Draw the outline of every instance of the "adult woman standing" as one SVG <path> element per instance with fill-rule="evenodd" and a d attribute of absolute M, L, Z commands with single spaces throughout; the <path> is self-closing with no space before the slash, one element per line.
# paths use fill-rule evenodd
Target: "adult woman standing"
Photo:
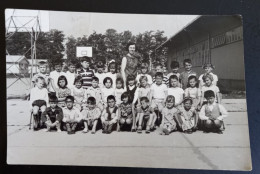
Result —
<path fill-rule="evenodd" d="M 140 54 L 136 52 L 135 53 L 136 47 L 135 43 L 131 43 L 133 42 L 129 43 L 128 43 L 126 48 L 128 52 L 128 54 L 124 57 L 123 57 L 121 65 L 121 71 L 124 82 L 126 85 L 126 80 L 128 75 L 133 75 L 135 78 L 137 75 L 137 69 L 139 60 L 138 59 L 140 58 Z"/>

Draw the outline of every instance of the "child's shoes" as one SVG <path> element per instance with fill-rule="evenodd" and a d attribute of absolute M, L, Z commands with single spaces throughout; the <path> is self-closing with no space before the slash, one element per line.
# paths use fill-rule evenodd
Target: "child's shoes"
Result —
<path fill-rule="evenodd" d="M 88 131 L 88 129 L 84 128 L 83 133 L 87 133 Z"/>

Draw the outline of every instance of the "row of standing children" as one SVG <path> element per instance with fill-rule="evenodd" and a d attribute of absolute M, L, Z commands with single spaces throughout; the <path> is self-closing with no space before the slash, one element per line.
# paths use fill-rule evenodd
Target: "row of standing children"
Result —
<path fill-rule="evenodd" d="M 33 79 L 37 86 L 31 90 L 30 106 L 32 107 L 36 128 L 42 121 L 38 115 L 39 108 L 43 114 L 49 104 L 48 97 L 56 94 L 58 104 L 65 112 L 68 107 L 65 101 L 68 97 L 73 97 L 73 107 L 78 110 L 82 118 L 90 113 L 95 108 L 99 109 L 103 116 L 103 112 L 108 113 L 113 120 L 112 123 L 117 122 L 117 130 L 120 131 L 126 128 L 135 131 L 137 125 L 137 132 L 141 133 L 144 126 L 147 133 L 155 129 L 156 124 L 162 128 L 162 134 L 168 134 L 178 128 L 184 132 L 191 133 L 197 129 L 198 123 L 204 128 L 204 132 L 215 129 L 219 133 L 223 133 L 219 128 L 223 123 L 223 118 L 228 115 L 226 111 L 220 103 L 219 90 L 216 84 L 218 80 L 216 75 L 211 72 L 214 67 L 210 64 L 204 65 L 205 73 L 200 76 L 198 84 L 197 74 L 191 70 L 192 66 L 190 59 L 184 59 L 184 65 L 185 71 L 180 74 L 178 73 L 179 63 L 174 60 L 171 64 L 172 72 L 167 75 L 163 73 L 162 65 L 159 64 L 155 65 L 156 74 L 152 77 L 148 72 L 149 65 L 145 61 L 141 65 L 141 73 L 136 77 L 129 75 L 127 78 L 126 88 L 120 75 L 116 71 L 117 67 L 115 62 L 110 63 L 108 69 L 108 73 L 103 73 L 104 67 L 103 62 L 98 62 L 96 74 L 89 68 L 90 64 L 90 59 L 86 57 L 81 59 L 82 69 L 75 74 L 75 65 L 70 63 L 68 67 L 69 71 L 65 73 L 61 71 L 61 65 L 55 65 L 55 70 L 48 75 L 46 72 L 46 64 L 39 64 L 40 73 L 36 74 Z M 220 122 L 210 121 L 212 109 L 218 113 Z M 103 130 L 105 130 L 107 117 L 100 117 L 103 124 Z M 113 95 L 116 109 L 110 110 L 110 104 L 113 99 Z M 210 105 L 208 97 L 214 97 L 214 102 Z M 88 132 L 88 128 L 85 121 L 83 132 Z M 213 91 L 214 95 L 205 95 L 207 91 Z M 112 127 L 107 126 L 110 133 Z M 207 113 L 205 117 L 202 111 Z M 143 120 L 146 120 L 147 124 L 145 125 Z M 96 132 L 94 127 L 92 133 Z M 208 106 L 214 105 L 214 107 L 205 107 Z"/>

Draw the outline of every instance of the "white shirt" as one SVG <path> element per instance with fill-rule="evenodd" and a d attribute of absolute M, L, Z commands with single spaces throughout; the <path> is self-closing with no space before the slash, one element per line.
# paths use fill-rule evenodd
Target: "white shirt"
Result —
<path fill-rule="evenodd" d="M 99 79 L 99 87 L 102 88 L 104 87 L 103 81 L 106 76 L 106 74 L 104 73 L 100 73 L 96 72 L 94 75 Z"/>
<path fill-rule="evenodd" d="M 64 117 L 63 118 L 63 122 L 65 122 L 69 119 L 75 122 L 79 122 L 82 118 L 82 114 L 79 109 L 78 109 L 74 107 L 71 109 L 66 108 L 68 107 L 64 107 L 63 109 L 62 107 Z"/>
<path fill-rule="evenodd" d="M 49 106 L 49 101 L 48 92 L 46 88 L 43 88 L 39 89 L 36 85 L 35 87 L 31 89 L 30 96 L 30 102 L 29 100 L 30 107 L 32 107 L 32 103 L 37 100 L 42 100 L 46 101 L 47 106 Z"/>
<path fill-rule="evenodd" d="M 171 87 L 172 88 L 168 88 L 167 94 L 170 95 L 174 96 L 175 98 L 175 105 L 180 105 L 178 104 L 182 103 L 183 99 L 184 91 L 182 88 L 178 87 L 175 88 Z"/>
<path fill-rule="evenodd" d="M 153 82 L 153 80 L 151 76 L 152 75 L 146 74 L 138 74 L 136 78 L 137 83 L 140 83 L 139 79 L 141 78 L 139 77 L 146 76 L 148 81 L 147 81 L 150 86 Z"/>
<path fill-rule="evenodd" d="M 212 75 L 213 79 L 212 83 L 213 85 L 217 85 L 218 80 L 218 76 L 212 73 L 208 73 Z M 202 77 L 203 77 L 204 74 L 200 75 L 200 76 L 198 80 L 200 81 L 200 85 L 201 87 L 205 85 L 205 84 Z"/>
<path fill-rule="evenodd" d="M 50 72 L 50 78 L 53 79 L 54 84 L 56 88 L 59 88 L 57 82 L 58 84 L 58 80 L 59 76 L 64 75 L 66 78 L 66 73 L 62 72 L 63 71 L 59 72 L 58 73 L 55 69 L 55 71 Z M 50 91 L 54 92 L 54 88 L 53 90 L 51 86 Z"/>
<path fill-rule="evenodd" d="M 167 92 L 167 88 L 166 84 L 156 85 L 158 84 L 154 83 L 151 85 L 151 90 L 153 94 L 152 98 L 153 97 L 155 99 L 165 99 L 166 97 L 165 91 L 166 92 Z"/>
<path fill-rule="evenodd" d="M 116 87 L 116 82 L 117 74 L 116 73 L 112 74 L 111 72 L 107 72 L 105 75 L 105 77 L 110 77 L 111 78 L 113 82 L 112 87 L 113 88 L 115 89 Z"/>
<path fill-rule="evenodd" d="M 110 94 L 111 95 L 115 96 L 115 90 L 112 88 L 101 88 L 101 90 L 103 94 L 104 97 L 103 100 L 104 103 L 107 103 L 107 98 Z"/>
<path fill-rule="evenodd" d="M 65 75 L 66 78 L 68 83 L 67 86 L 68 88 L 72 89 L 74 85 L 74 81 L 76 76 L 76 73 L 72 73 L 69 71 L 67 71 Z"/>
<path fill-rule="evenodd" d="M 219 109 L 221 114 L 217 119 L 219 120 L 223 120 L 223 118 L 228 116 L 228 113 L 224 107 L 220 104 L 217 105 L 219 105 Z M 203 105 L 199 114 L 199 116 L 201 120 L 205 120 L 209 119 L 205 114 L 205 109 L 206 105 Z M 207 104 L 210 111 L 212 111 L 214 106 L 216 105 L 215 101 L 214 103 L 210 105 L 208 104 Z"/>
<path fill-rule="evenodd" d="M 116 103 L 117 104 L 119 105 L 121 102 L 121 96 L 125 91 L 125 89 L 121 88 L 122 89 L 117 89 L 116 87 L 115 91 L 115 95 Z"/>

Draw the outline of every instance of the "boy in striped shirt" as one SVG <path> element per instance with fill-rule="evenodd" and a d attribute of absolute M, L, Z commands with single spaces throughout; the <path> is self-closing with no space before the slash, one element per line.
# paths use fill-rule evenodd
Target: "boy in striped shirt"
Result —
<path fill-rule="evenodd" d="M 92 86 L 92 78 L 94 75 L 94 73 L 92 69 L 90 69 L 90 65 L 91 61 L 89 57 L 85 56 L 81 58 L 81 61 L 82 69 L 76 73 L 81 76 L 83 80 L 82 88 L 87 89 Z"/>

